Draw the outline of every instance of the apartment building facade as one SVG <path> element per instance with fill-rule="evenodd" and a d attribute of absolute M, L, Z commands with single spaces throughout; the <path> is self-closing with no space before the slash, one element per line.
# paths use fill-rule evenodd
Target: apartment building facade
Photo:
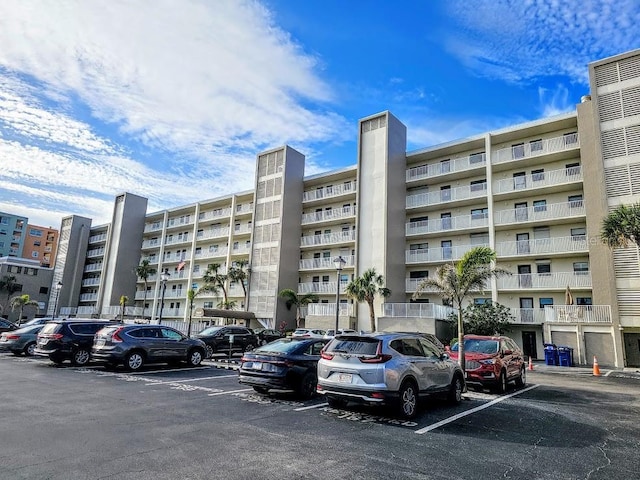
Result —
<path fill-rule="evenodd" d="M 21 257 L 25 240 L 28 219 L 29 218 L 4 212 L 0 212 L 0 257 Z"/>
<path fill-rule="evenodd" d="M 20 314 L 18 309 L 12 310 L 10 306 L 11 298 L 22 295 L 29 295 L 29 299 L 38 303 L 38 308 L 31 306 L 24 307 L 23 312 L 22 322 L 28 321 L 38 315 L 43 315 L 47 310 L 54 269 L 41 266 L 40 261 L 13 257 L 0 257 L 0 278 L 13 278 L 12 286 L 13 293 L 3 291 L 0 295 L 0 304 L 2 308 L 2 316 L 16 323 Z"/>
<path fill-rule="evenodd" d="M 21 257 L 39 261 L 41 266 L 48 268 L 52 267 L 55 263 L 59 233 L 57 229 L 29 224 L 27 224 L 26 233 Z"/>
<path fill-rule="evenodd" d="M 417 302 L 411 299 L 422 279 L 434 275 L 439 266 L 459 259 L 474 246 L 485 245 L 497 251 L 497 265 L 512 273 L 494 280 L 483 291 L 473 292 L 470 302 L 496 301 L 508 307 L 513 316 L 511 336 L 534 358 L 543 358 L 545 342 L 571 346 L 577 363 L 590 363 L 594 354 L 603 365 L 640 365 L 640 272 L 637 246 L 611 251 L 598 238 L 603 217 L 616 205 L 638 202 L 638 189 L 632 180 L 640 170 L 640 50 L 590 64 L 591 93 L 573 112 L 410 152 L 406 152 L 406 127 L 388 111 L 359 120 L 357 163 L 350 168 L 304 177 L 304 155 L 286 146 L 257 154 L 254 190 L 143 215 L 140 202 L 135 209 L 136 226 L 128 229 L 132 241 L 139 236 L 141 246 L 126 258 L 131 269 L 146 258 L 157 273 L 119 290 L 136 299 L 128 314 L 150 320 L 200 318 L 220 303 L 221 295 L 199 291 L 208 265 L 217 264 L 224 275 L 232 265 L 247 265 L 247 282 L 226 284 L 228 299 L 239 310 L 255 314 L 254 326 L 292 326 L 297 312 L 287 309 L 277 293 L 286 288 L 319 295 L 317 303 L 310 304 L 304 313 L 306 325 L 333 327 L 337 315 L 340 326 L 369 330 L 369 308 L 344 297 L 347 282 L 371 267 L 384 276 L 392 295 L 375 303 L 379 330 L 419 330 L 439 334 L 451 310 L 435 292 L 425 291 Z M 79 251 L 82 267 L 78 282 L 96 282 L 94 296 L 81 303 L 74 291 L 64 308 L 92 308 L 92 314 L 107 316 L 118 308 L 117 295 L 103 293 L 120 276 L 93 273 L 118 260 L 125 250 L 103 257 Z M 105 238 L 105 249 L 121 235 L 110 225 L 91 231 L 92 238 Z M 199 292 L 191 306 L 187 294 L 191 288 Z M 333 264 L 338 256 L 344 261 L 339 271 Z"/>

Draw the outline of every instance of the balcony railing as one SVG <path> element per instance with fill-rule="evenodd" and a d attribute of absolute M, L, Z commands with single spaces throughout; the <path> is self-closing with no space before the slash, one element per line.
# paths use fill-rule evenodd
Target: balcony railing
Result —
<path fill-rule="evenodd" d="M 298 293 L 303 294 L 309 293 L 326 294 L 331 294 L 335 295 L 337 287 L 337 282 L 316 282 L 298 283 Z M 344 293 L 346 286 L 349 282 L 340 282 L 340 293 Z"/>
<path fill-rule="evenodd" d="M 194 218 L 191 214 L 188 218 L 179 218 L 181 217 L 169 219 L 167 222 L 167 228 L 179 227 L 184 226 L 193 225 L 194 223 Z"/>
<path fill-rule="evenodd" d="M 352 193 L 355 193 L 356 189 L 356 181 L 342 184 L 334 185 L 330 187 L 324 187 L 320 189 L 305 191 L 303 194 L 303 202 L 321 199 L 325 199 L 339 196 Z"/>
<path fill-rule="evenodd" d="M 142 243 L 142 248 L 146 248 L 159 247 L 160 245 L 160 240 L 158 239 L 151 239 L 149 240 L 144 240 Z"/>
<path fill-rule="evenodd" d="M 104 248 L 101 248 L 97 249 L 89 250 L 86 252 L 86 256 L 89 257 L 94 257 L 103 256 L 104 254 L 105 249 Z"/>
<path fill-rule="evenodd" d="M 228 237 L 229 233 L 229 227 L 225 228 L 220 228 L 212 230 L 200 232 L 197 233 L 197 240 L 204 240 L 208 239 Z"/>
<path fill-rule="evenodd" d="M 431 303 L 382 303 L 382 315 L 386 317 L 407 318 L 426 318 L 447 319 L 450 314 L 455 314 L 457 309 Z"/>
<path fill-rule="evenodd" d="M 85 265 L 84 270 L 84 272 L 87 272 L 98 271 L 102 269 L 102 263 L 95 263 L 93 264 Z"/>
<path fill-rule="evenodd" d="M 592 279 L 589 272 L 580 273 L 572 272 L 560 272 L 558 273 L 541 273 L 519 274 L 506 276 L 502 276 L 497 279 L 497 285 L 499 290 L 548 289 L 566 289 L 567 286 L 573 288 L 579 289 L 592 288 Z"/>
<path fill-rule="evenodd" d="M 352 217 L 355 215 L 355 208 L 345 208 L 339 208 L 328 210 L 324 210 L 321 212 L 315 212 L 302 215 L 302 224 L 306 224 L 320 222 L 329 221 L 338 219 L 342 219 Z"/>
<path fill-rule="evenodd" d="M 163 262 L 179 262 L 183 260 L 188 260 L 190 257 L 191 253 L 192 252 L 189 251 L 182 253 L 165 254 L 163 258 Z"/>
<path fill-rule="evenodd" d="M 232 249 L 231 254 L 234 255 L 246 254 L 250 253 L 251 249 L 251 245 L 248 245 L 244 244 L 242 245 L 234 246 Z"/>
<path fill-rule="evenodd" d="M 163 229 L 163 222 L 158 222 L 160 223 L 146 224 L 145 223 L 144 232 L 145 233 L 159 231 Z"/>
<path fill-rule="evenodd" d="M 588 251 L 588 244 L 586 236 L 582 235 L 574 236 L 550 238 L 525 240 L 521 240 L 497 243 L 496 248 L 497 257 L 511 256 L 542 255 L 550 254 L 571 253 L 584 252 Z"/>
<path fill-rule="evenodd" d="M 312 246 L 328 245 L 340 243 L 351 242 L 356 240 L 356 234 L 355 230 L 349 230 L 349 231 L 318 235 L 308 236 L 301 237 L 301 247 Z"/>
<path fill-rule="evenodd" d="M 107 237 L 108 236 L 104 233 L 102 234 L 96 235 L 89 237 L 89 243 L 96 243 L 106 241 Z"/>
<path fill-rule="evenodd" d="M 93 301 L 97 301 L 98 297 L 98 294 L 94 293 L 85 293 L 87 294 L 82 294 L 79 296 L 79 300 L 82 302 Z"/>
<path fill-rule="evenodd" d="M 478 215 L 466 215 L 407 223 L 406 226 L 406 236 L 456 230 L 467 229 L 471 228 L 484 227 L 488 227 L 488 214 L 482 214 Z"/>
<path fill-rule="evenodd" d="M 410 250 L 406 250 L 406 263 L 412 263 L 410 264 L 430 262 L 455 261 L 461 259 L 464 254 L 473 248 L 481 246 L 490 246 L 487 244 L 471 244 L 448 247 L 437 247 L 425 249 Z"/>
<path fill-rule="evenodd" d="M 412 293 L 416 292 L 418 287 L 422 282 L 426 278 L 405 278 L 405 289 L 406 293 Z M 437 289 L 429 286 L 421 291 L 424 293 L 438 293 Z M 491 289 L 488 284 L 482 289 L 472 289 L 469 291 L 477 292 L 481 292 L 482 290 L 487 291 Z"/>
<path fill-rule="evenodd" d="M 195 253 L 194 258 L 197 259 L 202 259 L 218 257 L 226 256 L 228 251 L 228 247 L 220 247 L 214 250 L 206 249 Z"/>
<path fill-rule="evenodd" d="M 199 221 L 203 221 L 224 218 L 230 216 L 231 212 L 231 208 L 224 208 L 211 211 L 203 212 L 200 214 Z"/>
<path fill-rule="evenodd" d="M 329 304 L 314 303 L 310 303 L 308 306 L 308 315 L 321 316 L 326 316 L 335 317 L 336 313 L 336 307 L 335 303 Z M 354 312 L 353 305 L 340 303 L 338 313 L 339 316 L 353 316 Z"/>
<path fill-rule="evenodd" d="M 514 318 L 511 323 L 524 324 L 542 324 L 545 320 L 545 313 L 544 309 L 540 308 L 510 308 L 510 312 Z"/>
<path fill-rule="evenodd" d="M 235 235 L 248 234 L 252 232 L 252 227 L 248 225 L 242 225 L 239 227 L 234 227 L 233 231 Z"/>
<path fill-rule="evenodd" d="M 330 257 L 328 258 L 320 258 L 306 259 L 300 260 L 299 265 L 299 270 L 319 269 L 326 270 L 335 270 L 334 259 L 336 257 Z M 342 256 L 342 258 L 345 262 L 344 267 L 350 267 L 354 266 L 354 261 L 355 257 L 351 255 L 347 256 Z"/>
<path fill-rule="evenodd" d="M 579 135 L 575 133 L 558 137 L 526 143 L 522 145 L 517 145 L 501 149 L 493 153 L 491 158 L 492 164 L 496 164 L 516 160 L 521 160 L 547 154 L 580 148 Z"/>
<path fill-rule="evenodd" d="M 253 213 L 253 203 L 249 203 L 251 204 L 247 204 L 237 205 L 235 211 L 236 215 L 241 215 L 251 213 Z"/>
<path fill-rule="evenodd" d="M 86 279 L 83 279 L 81 285 L 84 287 L 94 286 L 98 286 L 100 283 L 100 278 L 90 278 Z"/>
<path fill-rule="evenodd" d="M 172 245 L 176 244 L 183 243 L 191 242 L 191 239 L 189 235 L 183 235 L 182 237 L 178 237 L 178 236 L 170 238 L 165 239 L 164 245 Z"/>
<path fill-rule="evenodd" d="M 476 185 L 464 186 L 449 189 L 410 195 L 406 199 L 406 208 L 412 208 L 441 204 L 481 197 L 486 196 L 487 192 L 487 187 L 486 183 L 481 183 Z"/>
<path fill-rule="evenodd" d="M 545 321 L 557 323 L 601 323 L 612 324 L 611 308 L 610 305 L 556 305 L 545 307 Z"/>
<path fill-rule="evenodd" d="M 522 207 L 506 210 L 497 211 L 495 215 L 495 224 L 500 225 L 516 223 L 544 221 L 585 216 L 585 209 L 583 200 L 577 200 L 568 202 L 544 205 L 539 205 L 527 207 Z"/>
<path fill-rule="evenodd" d="M 447 161 L 411 168 L 406 171 L 406 180 L 407 182 L 430 178 L 448 174 L 473 169 L 486 165 L 486 155 L 483 153 L 454 159 Z"/>
<path fill-rule="evenodd" d="M 517 191 L 525 191 L 545 187 L 565 184 L 569 183 L 583 181 L 582 171 L 580 166 L 562 169 L 536 173 L 528 175 L 518 176 L 511 178 L 499 180 L 496 184 L 494 193 L 498 194 L 503 193 L 507 193 Z"/>

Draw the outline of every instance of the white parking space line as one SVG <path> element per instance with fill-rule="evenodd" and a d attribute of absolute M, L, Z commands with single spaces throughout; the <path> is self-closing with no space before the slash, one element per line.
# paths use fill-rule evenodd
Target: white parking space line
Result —
<path fill-rule="evenodd" d="M 211 369 L 211 367 L 205 366 L 201 366 L 199 367 L 191 367 L 176 369 L 170 369 L 150 371 L 130 372 L 126 374 L 133 375 L 138 375 L 158 373 L 168 373 L 184 371 L 190 371 L 202 369 Z"/>
<path fill-rule="evenodd" d="M 459 419 L 477 412 L 490 407 L 491 406 L 515 396 L 521 394 L 538 387 L 540 385 L 533 385 L 529 387 L 504 396 L 499 397 L 492 401 L 469 410 L 458 414 L 423 428 L 415 431 L 418 434 L 423 434 Z"/>
<path fill-rule="evenodd" d="M 223 375 L 221 376 L 216 376 L 202 377 L 186 379 L 169 381 L 163 382 L 154 382 L 155 385 L 169 384 L 185 382 L 194 382 L 204 380 L 216 379 L 221 378 L 226 378 L 233 377 L 237 379 L 238 375 Z"/>
<path fill-rule="evenodd" d="M 308 406 L 302 407 L 294 409 L 294 411 L 303 411 L 318 408 L 326 406 L 328 406 L 328 403 L 324 403 Z"/>
<path fill-rule="evenodd" d="M 216 396 L 230 394 L 239 393 L 253 390 L 251 389 L 240 389 L 242 390 L 227 391 L 209 394 L 208 396 Z"/>

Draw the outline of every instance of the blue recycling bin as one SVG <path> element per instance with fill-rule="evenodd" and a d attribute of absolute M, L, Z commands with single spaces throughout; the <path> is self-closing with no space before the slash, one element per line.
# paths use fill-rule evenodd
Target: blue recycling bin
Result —
<path fill-rule="evenodd" d="M 573 348 L 566 346 L 558 346 L 557 349 L 559 365 L 569 367 L 573 366 Z"/>
<path fill-rule="evenodd" d="M 553 344 L 544 344 L 545 362 L 546 365 L 559 365 L 559 361 L 557 345 Z"/>

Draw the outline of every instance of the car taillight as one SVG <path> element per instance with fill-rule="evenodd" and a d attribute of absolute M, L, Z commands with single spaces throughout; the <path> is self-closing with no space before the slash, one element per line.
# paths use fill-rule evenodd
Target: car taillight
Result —
<path fill-rule="evenodd" d="M 334 354 L 329 353 L 325 352 L 321 352 L 321 358 L 327 360 L 331 360 L 334 358 Z"/>
<path fill-rule="evenodd" d="M 123 341 L 123 339 L 119 336 L 119 332 L 125 327 L 119 327 L 118 329 L 114 331 L 111 337 L 111 341 L 114 343 L 122 343 Z"/>
<path fill-rule="evenodd" d="M 374 357 L 367 358 L 363 357 L 359 357 L 360 362 L 363 363 L 384 363 L 392 359 L 392 355 L 386 354 L 379 354 Z"/>
<path fill-rule="evenodd" d="M 38 338 L 46 338 L 54 340 L 59 340 L 63 338 L 63 334 L 58 333 L 55 333 L 51 334 L 40 334 L 39 333 Z"/>
<path fill-rule="evenodd" d="M 11 334 L 7 334 L 2 336 L 8 340 L 18 340 L 20 337 L 20 335 Z"/>

